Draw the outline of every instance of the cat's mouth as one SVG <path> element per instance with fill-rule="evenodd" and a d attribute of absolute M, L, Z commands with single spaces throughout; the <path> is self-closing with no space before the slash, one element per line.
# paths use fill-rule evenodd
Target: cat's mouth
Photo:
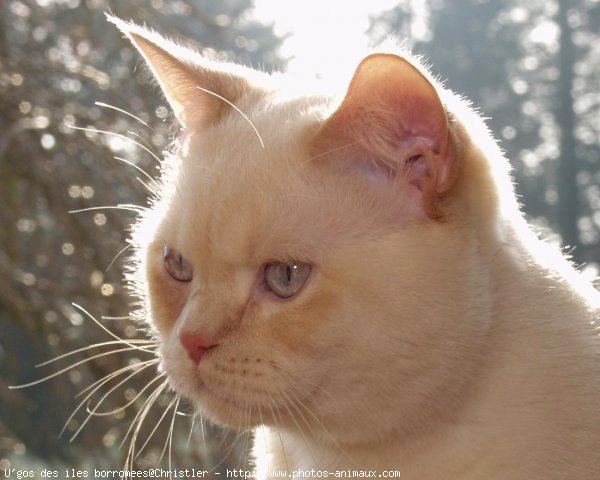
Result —
<path fill-rule="evenodd" d="M 237 370 L 231 367 L 225 368 L 222 363 L 207 360 L 205 364 L 191 371 L 169 373 L 169 377 L 174 388 L 199 406 L 202 411 L 215 422 L 237 429 L 253 428 L 261 424 L 274 426 L 295 425 L 298 415 L 313 411 L 317 395 L 317 389 L 299 392 L 296 385 L 290 377 L 275 373 L 276 367 L 270 376 L 264 370 L 262 376 L 250 368 Z"/>

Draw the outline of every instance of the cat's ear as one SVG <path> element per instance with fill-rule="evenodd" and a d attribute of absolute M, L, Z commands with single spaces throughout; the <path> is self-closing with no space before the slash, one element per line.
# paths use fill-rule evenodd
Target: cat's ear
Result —
<path fill-rule="evenodd" d="M 312 143 L 312 156 L 323 156 L 331 152 L 331 157 L 354 164 L 358 171 L 372 174 L 392 176 L 402 175 L 412 187 L 420 190 L 425 210 L 430 216 L 438 216 L 436 204 L 439 197 L 449 190 L 453 182 L 455 166 L 454 150 L 448 126 L 448 120 L 445 109 L 434 87 L 424 74 L 404 58 L 393 54 L 372 54 L 364 59 L 357 67 L 341 105 L 323 124 Z"/>
<path fill-rule="evenodd" d="M 160 86 L 176 117 L 182 126 L 199 125 L 205 126 L 217 120 L 228 106 L 228 102 L 234 103 L 247 89 L 248 83 L 242 75 L 238 75 L 233 66 L 209 61 L 193 50 L 179 45 L 146 28 L 124 21 L 108 14 L 107 19 L 121 30 L 143 56 Z"/>

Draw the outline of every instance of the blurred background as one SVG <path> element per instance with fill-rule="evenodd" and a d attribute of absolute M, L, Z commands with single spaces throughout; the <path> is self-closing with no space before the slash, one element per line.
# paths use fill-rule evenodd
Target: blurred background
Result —
<path fill-rule="evenodd" d="M 160 156 L 174 134 L 169 111 L 132 48 L 104 18 L 104 11 L 151 26 L 166 34 L 192 40 L 201 51 L 268 70 L 331 73 L 360 50 L 394 33 L 416 52 L 423 55 L 449 87 L 471 99 L 485 117 L 514 167 L 517 189 L 529 219 L 554 242 L 562 244 L 591 279 L 598 274 L 600 256 L 600 0 L 538 0 L 522 1 L 450 0 L 342 2 L 335 1 L 209 0 L 3 0 L 0 4 L 0 470 L 8 467 L 47 468 L 118 468 L 123 466 L 127 449 L 118 446 L 145 398 L 136 399 L 134 408 L 91 420 L 72 443 L 68 441 L 86 419 L 85 405 L 73 419 L 67 420 L 82 398 L 75 395 L 96 380 L 128 364 L 149 359 L 141 353 L 104 355 L 32 388 L 11 390 L 6 387 L 34 381 L 111 348 L 92 349 L 38 369 L 35 365 L 56 356 L 112 338 L 70 304 L 76 302 L 97 317 L 125 317 L 103 320 L 104 325 L 123 338 L 141 338 L 127 317 L 132 303 L 122 285 L 122 251 L 135 212 L 106 209 L 70 214 L 69 210 L 120 204 L 145 205 L 147 192 L 141 172 L 114 157 L 124 158 L 154 176 L 158 171 L 155 156 Z M 184 404 L 176 418 L 172 444 L 172 466 L 238 467 L 244 465 L 248 439 L 208 426 L 192 425 Z M 168 464 L 168 455 L 161 457 L 172 418 L 168 414 L 135 464 L 140 468 Z M 105 411 L 130 402 L 156 374 L 150 371 L 107 399 Z M 143 436 L 148 436 L 161 417 L 170 397 L 149 411 Z M 116 133 L 108 134 L 73 130 L 70 124 Z M 140 118 L 123 113 L 105 105 L 115 106 Z"/>

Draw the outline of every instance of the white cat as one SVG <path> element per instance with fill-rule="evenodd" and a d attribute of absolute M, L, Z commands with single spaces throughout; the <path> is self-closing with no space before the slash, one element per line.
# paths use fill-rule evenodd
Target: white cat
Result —
<path fill-rule="evenodd" d="M 138 253 L 133 282 L 145 303 L 144 314 L 160 341 L 161 366 L 173 388 L 193 400 L 213 421 L 238 429 L 259 427 L 255 438 L 256 469 L 261 478 L 276 470 L 316 475 L 343 470 L 369 471 L 409 479 L 503 480 L 600 479 L 600 344 L 598 336 L 599 294 L 583 280 L 559 251 L 538 240 L 528 229 L 513 192 L 508 165 L 480 118 L 462 101 L 435 82 L 421 64 L 395 53 L 375 53 L 364 58 L 339 98 L 292 85 L 293 79 L 211 61 L 150 31 L 110 17 L 146 59 L 183 129 L 174 155 L 165 159 L 161 191 L 133 233 Z"/>

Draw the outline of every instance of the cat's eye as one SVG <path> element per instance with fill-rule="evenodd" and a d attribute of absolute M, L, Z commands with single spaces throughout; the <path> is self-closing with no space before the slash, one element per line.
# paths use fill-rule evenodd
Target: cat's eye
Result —
<path fill-rule="evenodd" d="M 193 276 L 193 267 L 179 252 L 167 246 L 165 246 L 163 250 L 163 260 L 165 268 L 171 277 L 176 280 L 182 282 L 188 282 L 192 280 Z"/>
<path fill-rule="evenodd" d="M 302 263 L 278 263 L 269 263 L 265 268 L 265 279 L 268 287 L 274 294 L 281 298 L 289 298 L 295 295 L 303 286 L 306 282 L 312 269 L 311 265 Z"/>

